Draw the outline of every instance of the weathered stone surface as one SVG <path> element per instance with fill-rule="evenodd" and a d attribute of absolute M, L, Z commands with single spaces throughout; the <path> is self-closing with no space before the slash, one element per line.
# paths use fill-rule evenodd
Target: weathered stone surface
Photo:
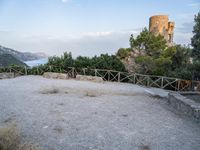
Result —
<path fill-rule="evenodd" d="M 46 72 L 43 74 L 43 77 L 47 78 L 58 79 L 68 79 L 69 78 L 68 74 L 60 73 Z"/>
<path fill-rule="evenodd" d="M 194 119 L 200 121 L 200 104 L 181 95 L 177 93 L 169 93 L 168 102 L 168 104 L 180 112 L 185 114 L 185 115 L 193 117 Z"/>
<path fill-rule="evenodd" d="M 161 34 L 160 35 L 164 36 L 164 37 L 168 43 L 168 44 L 172 44 L 173 42 L 174 33 L 175 23 L 173 22 L 169 22 L 169 20 L 168 16 L 164 15 L 157 15 L 155 16 L 150 17 L 149 27 L 149 31 L 154 34 L 157 35 Z"/>
<path fill-rule="evenodd" d="M 99 82 L 103 82 L 103 79 L 100 77 L 91 76 L 81 75 L 76 75 L 76 79 L 79 80 L 86 81 Z"/>
<path fill-rule="evenodd" d="M 14 76 L 15 78 L 14 73 L 0 73 L 0 79 L 14 78 Z"/>

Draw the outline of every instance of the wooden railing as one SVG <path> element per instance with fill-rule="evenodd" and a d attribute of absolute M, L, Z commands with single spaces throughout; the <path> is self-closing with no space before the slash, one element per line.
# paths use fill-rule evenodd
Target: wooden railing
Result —
<path fill-rule="evenodd" d="M 45 72 L 54 72 L 67 73 L 71 78 L 75 78 L 77 74 L 84 75 L 88 75 L 102 77 L 104 81 L 118 82 L 122 82 L 131 83 L 135 84 L 149 87 L 153 87 L 172 90 L 177 91 L 189 91 L 194 89 L 194 87 L 197 87 L 197 89 L 200 89 L 200 81 L 185 80 L 183 79 L 166 77 L 162 76 L 148 75 L 139 74 L 135 73 L 121 72 L 112 70 L 100 69 L 79 68 L 70 67 L 64 68 L 63 68 L 56 66 L 45 66 L 44 68 L 38 67 L 31 68 L 27 67 L 19 67 L 16 66 L 12 67 L 0 68 L 0 73 L 3 72 L 13 72 L 16 76 L 23 75 L 41 75 Z"/>

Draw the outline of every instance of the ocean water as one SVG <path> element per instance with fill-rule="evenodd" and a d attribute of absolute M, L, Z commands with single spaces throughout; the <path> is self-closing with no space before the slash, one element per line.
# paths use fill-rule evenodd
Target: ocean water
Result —
<path fill-rule="evenodd" d="M 48 58 L 42 58 L 44 59 L 40 59 L 31 61 L 27 61 L 23 62 L 26 63 L 29 67 L 33 67 L 45 64 L 48 62 Z"/>

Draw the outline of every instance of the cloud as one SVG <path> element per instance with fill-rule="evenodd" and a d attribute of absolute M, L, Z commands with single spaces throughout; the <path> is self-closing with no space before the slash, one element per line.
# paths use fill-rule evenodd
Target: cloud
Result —
<path fill-rule="evenodd" d="M 49 55 L 59 55 L 63 54 L 63 52 L 67 51 L 71 51 L 74 57 L 81 55 L 86 56 L 90 56 L 99 55 L 102 53 L 115 54 L 119 48 L 124 47 L 129 47 L 129 39 L 131 34 L 137 35 L 139 32 L 135 30 L 123 30 L 121 31 L 107 31 L 91 32 L 81 33 L 70 35 L 64 36 L 60 35 L 54 36 L 56 35 L 39 35 L 21 34 L 21 33 L 10 35 L 6 34 L 0 34 L 0 39 L 1 45 L 23 51 L 40 52 L 44 52 L 48 54 Z"/>
<path fill-rule="evenodd" d="M 52 34 L 48 35 L 37 35 L 25 34 L 8 31 L 0 31 L 0 45 L 1 45 L 22 51 L 37 52 L 44 52 L 50 56 L 53 55 L 61 55 L 64 51 L 72 52 L 73 56 L 76 57 L 80 55 L 85 56 L 90 56 L 99 55 L 102 53 L 115 54 L 119 48 L 124 47 L 124 48 L 129 47 L 129 40 L 131 33 L 135 36 L 139 34 L 142 29 L 127 29 L 119 31 L 108 31 L 90 32 L 86 32 L 68 35 L 67 34 L 59 35 Z M 189 44 L 192 33 L 189 28 L 188 30 L 184 30 L 183 28 L 188 28 L 189 24 L 183 24 L 182 28 L 179 30 L 178 29 L 175 31 L 174 40 L 177 44 Z"/>
<path fill-rule="evenodd" d="M 186 33 L 191 33 L 193 29 L 194 23 L 195 22 L 186 22 L 184 23 L 180 26 L 175 29 L 179 32 Z"/>
<path fill-rule="evenodd" d="M 191 33 L 187 32 L 189 33 L 176 32 L 175 35 L 174 39 L 175 43 L 180 44 L 187 45 L 191 43 L 191 39 L 193 35 L 193 33 L 189 32 Z"/>
<path fill-rule="evenodd" d="M 200 3 L 198 2 L 196 3 L 192 3 L 188 4 L 188 6 L 193 7 L 199 7 L 200 5 Z"/>
<path fill-rule="evenodd" d="M 174 41 L 178 44 L 182 44 L 187 45 L 191 43 L 191 39 L 193 35 L 192 31 L 193 29 L 194 22 L 186 22 L 184 23 L 180 26 L 176 27 L 175 30 Z"/>

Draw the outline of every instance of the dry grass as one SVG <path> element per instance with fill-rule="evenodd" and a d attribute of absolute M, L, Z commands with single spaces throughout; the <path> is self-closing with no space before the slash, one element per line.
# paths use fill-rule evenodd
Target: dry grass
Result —
<path fill-rule="evenodd" d="M 33 144 L 23 143 L 21 141 L 20 133 L 15 124 L 13 123 L 10 124 L 5 127 L 0 127 L 0 150 L 42 150 L 39 147 Z"/>
<path fill-rule="evenodd" d="M 96 97 L 100 95 L 100 93 L 98 91 L 94 90 L 87 90 L 85 96 L 90 97 Z"/>
<path fill-rule="evenodd" d="M 40 150 L 42 149 L 38 146 L 33 144 L 20 144 L 17 148 L 16 150 Z"/>
<path fill-rule="evenodd" d="M 149 146 L 147 145 L 142 144 L 141 149 L 142 150 L 150 150 Z"/>
<path fill-rule="evenodd" d="M 50 87 L 48 88 L 42 88 L 40 91 L 40 93 L 45 94 L 55 94 L 59 93 L 59 89 L 55 87 Z"/>
<path fill-rule="evenodd" d="M 17 149 L 15 148 L 19 145 L 20 141 L 19 131 L 17 130 L 16 125 L 13 124 L 9 125 L 10 126 L 0 128 L 0 150 L 12 150 Z"/>
<path fill-rule="evenodd" d="M 60 134 L 62 134 L 64 130 L 62 127 L 57 126 L 57 128 L 56 126 L 53 130 Z"/>

